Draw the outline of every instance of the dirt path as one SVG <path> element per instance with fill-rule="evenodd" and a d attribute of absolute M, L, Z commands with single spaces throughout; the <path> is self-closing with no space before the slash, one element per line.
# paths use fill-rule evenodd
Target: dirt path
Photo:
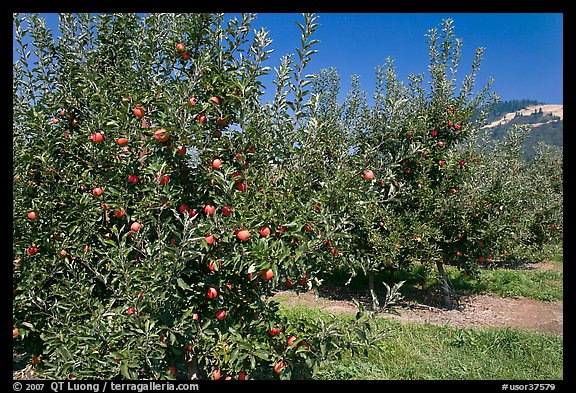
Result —
<path fill-rule="evenodd" d="M 407 322 L 414 322 L 438 324 L 442 325 L 446 324 L 458 327 L 493 327 L 502 328 L 506 327 L 524 329 L 531 331 L 556 334 L 563 337 L 563 301 L 548 302 L 522 298 L 502 297 L 491 295 L 485 295 L 461 294 L 458 299 L 458 306 L 453 309 L 447 309 L 440 307 L 441 301 L 441 293 L 430 293 L 430 299 L 425 299 L 424 303 L 414 302 L 405 302 L 393 307 L 398 314 L 390 313 L 378 313 L 379 316 Z M 355 315 L 358 310 L 351 299 L 355 298 L 367 306 L 369 301 L 366 291 L 344 291 L 340 288 L 336 291 L 332 289 L 324 290 L 318 294 L 311 292 L 297 294 L 292 291 L 282 291 L 275 294 L 276 298 L 288 305 L 293 304 L 319 308 L 332 313 L 343 313 Z M 525 263 L 507 267 L 531 270 L 564 270 L 561 264 L 545 262 Z"/>
<path fill-rule="evenodd" d="M 552 333 L 563 336 L 563 301 L 547 302 L 521 298 L 505 298 L 489 295 L 460 296 L 458 308 L 450 310 L 417 303 L 404 304 L 394 308 L 400 315 L 388 313 L 377 314 L 383 317 L 409 322 L 417 322 L 464 327 L 504 327 L 519 328 L 534 331 Z M 311 292 L 297 294 L 291 291 L 281 291 L 274 296 L 285 304 L 300 305 L 317 308 L 333 313 L 356 314 L 357 309 L 352 301 L 331 299 L 317 295 Z"/>

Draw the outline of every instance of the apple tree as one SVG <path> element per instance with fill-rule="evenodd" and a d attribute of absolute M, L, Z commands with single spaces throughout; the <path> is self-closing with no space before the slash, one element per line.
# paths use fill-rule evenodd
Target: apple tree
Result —
<path fill-rule="evenodd" d="M 13 96 L 14 191 L 13 206 L 13 316 L 19 344 L 34 357 L 37 372 L 44 378 L 123 378 L 127 379 L 196 378 L 308 378 L 321 361 L 337 354 L 339 331 L 365 333 L 365 320 L 359 319 L 355 328 L 309 324 L 281 316 L 270 296 L 277 285 L 308 286 L 315 282 L 313 261 L 323 239 L 310 235 L 305 226 L 318 213 L 310 198 L 300 198 L 306 186 L 293 176 L 296 167 L 289 167 L 295 145 L 283 130 L 305 135 L 299 114 L 311 106 L 303 98 L 308 78 L 302 73 L 310 55 L 315 17 L 305 14 L 299 58 L 283 86 L 294 86 L 296 115 L 277 109 L 275 119 L 259 102 L 263 87 L 259 78 L 269 70 L 263 64 L 269 57 L 271 42 L 265 30 L 251 30 L 254 14 L 230 19 L 221 14 L 60 14 L 59 34 L 56 38 L 39 15 L 14 15 L 14 40 L 18 58 L 14 63 Z M 288 99 L 281 95 L 275 105 L 286 108 Z"/>

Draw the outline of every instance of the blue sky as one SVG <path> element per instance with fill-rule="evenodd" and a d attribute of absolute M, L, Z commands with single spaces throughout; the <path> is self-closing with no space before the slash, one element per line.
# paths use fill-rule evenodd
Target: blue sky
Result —
<path fill-rule="evenodd" d="M 481 88 L 491 76 L 495 80 L 492 89 L 500 95 L 503 100 L 520 99 L 534 99 L 545 103 L 563 104 L 563 13 L 440 13 L 320 13 L 317 22 L 321 24 L 313 38 L 321 41 L 314 47 L 319 51 L 312 59 L 307 72 L 314 73 L 323 68 L 335 67 L 341 78 L 341 96 L 344 97 L 350 86 L 350 77 L 354 74 L 359 75 L 361 86 L 371 97 L 373 92 L 376 66 L 384 64 L 386 57 L 394 58 L 399 80 L 406 81 L 409 74 L 427 73 L 428 61 L 428 46 L 425 35 L 429 29 L 437 27 L 442 20 L 449 18 L 454 19 L 455 35 L 463 40 L 463 53 L 458 75 L 463 76 L 468 72 L 476 47 L 485 47 L 484 59 L 476 83 Z M 273 39 L 272 48 L 276 50 L 266 64 L 272 68 L 271 74 L 263 80 L 269 92 L 265 97 L 271 97 L 273 89 L 273 68 L 278 66 L 280 57 L 285 54 L 294 53 L 299 44 L 300 32 L 295 22 L 304 20 L 300 13 L 259 13 L 253 28 L 265 27 L 269 32 L 269 37 Z M 48 27 L 57 28 L 57 14 L 43 14 L 47 19 Z"/>
<path fill-rule="evenodd" d="M 319 26 L 315 38 L 321 41 L 315 46 L 318 51 L 310 64 L 309 72 L 315 72 L 322 68 L 334 66 L 340 75 L 343 91 L 348 92 L 351 74 L 359 74 L 361 86 L 371 95 L 375 80 L 375 67 L 384 64 L 386 57 L 394 57 L 398 79 L 406 81 L 409 74 L 426 73 L 429 61 L 427 40 L 425 36 L 429 29 L 436 27 L 446 18 L 454 19 L 455 35 L 463 40 L 463 54 L 458 73 L 461 77 L 468 72 L 476 48 L 485 47 L 484 58 L 477 80 L 479 87 L 483 86 L 490 77 L 494 78 L 493 89 L 505 100 L 527 98 L 553 104 L 563 104 L 563 13 L 319 13 Z M 259 14 L 257 23 L 269 29 L 277 52 L 271 60 L 272 66 L 276 66 L 281 55 L 294 52 L 299 42 L 300 32 L 294 21 L 303 21 L 301 14 Z"/>

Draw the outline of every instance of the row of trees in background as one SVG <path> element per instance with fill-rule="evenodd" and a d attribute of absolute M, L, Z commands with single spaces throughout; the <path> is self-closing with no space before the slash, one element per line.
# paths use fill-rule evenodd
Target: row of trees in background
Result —
<path fill-rule="evenodd" d="M 522 128 L 505 141 L 478 144 L 478 133 L 497 97 L 487 84 L 478 92 L 474 84 L 484 51 L 477 48 L 470 72 L 457 84 L 456 74 L 462 49 L 451 20 L 446 20 L 427 34 L 430 53 L 429 75 L 411 75 L 407 83 L 398 80 L 392 58 L 377 70 L 373 106 L 355 77 L 346 100 L 338 102 L 339 76 L 334 68 L 309 76 L 305 71 L 315 52 L 317 16 L 305 14 L 301 23 L 301 45 L 294 55 L 284 56 L 276 71 L 274 100 L 263 105 L 260 77 L 266 73 L 271 42 L 265 30 L 251 31 L 254 14 L 228 20 L 221 14 L 101 14 L 97 16 L 61 14 L 59 39 L 55 40 L 39 16 L 15 15 L 15 37 L 21 57 L 14 63 L 13 184 L 14 336 L 34 357 L 42 376 L 56 378 L 310 378 L 322 360 L 338 355 L 341 334 L 356 334 L 366 346 L 375 338 L 362 317 L 354 327 L 310 325 L 280 317 L 276 303 L 269 299 L 277 287 L 307 290 L 321 284 L 318 278 L 336 266 L 369 276 L 375 307 L 374 274 L 387 269 L 407 269 L 419 263 L 442 276 L 447 305 L 452 294 L 443 267 L 454 264 L 473 275 L 479 265 L 535 249 L 562 236 L 562 152 L 543 146 L 530 164 L 521 159 Z"/>

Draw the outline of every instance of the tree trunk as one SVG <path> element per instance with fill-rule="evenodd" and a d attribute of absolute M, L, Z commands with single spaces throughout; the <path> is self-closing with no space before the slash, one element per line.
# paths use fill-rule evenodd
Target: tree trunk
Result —
<path fill-rule="evenodd" d="M 442 283 L 443 290 L 444 306 L 449 309 L 453 308 L 454 304 L 452 299 L 453 291 L 449 284 L 447 275 L 444 269 L 444 265 L 443 261 L 439 260 L 436 263 L 437 267 Z"/>
<path fill-rule="evenodd" d="M 199 379 L 197 366 L 197 361 L 195 356 L 190 354 L 190 355 L 186 360 L 187 372 L 187 376 L 189 380 L 197 380 Z"/>
<path fill-rule="evenodd" d="M 374 288 L 374 281 L 375 275 L 374 271 L 370 270 L 368 273 L 368 279 L 369 291 L 371 296 L 373 309 L 375 310 L 379 308 L 379 304 Z"/>

